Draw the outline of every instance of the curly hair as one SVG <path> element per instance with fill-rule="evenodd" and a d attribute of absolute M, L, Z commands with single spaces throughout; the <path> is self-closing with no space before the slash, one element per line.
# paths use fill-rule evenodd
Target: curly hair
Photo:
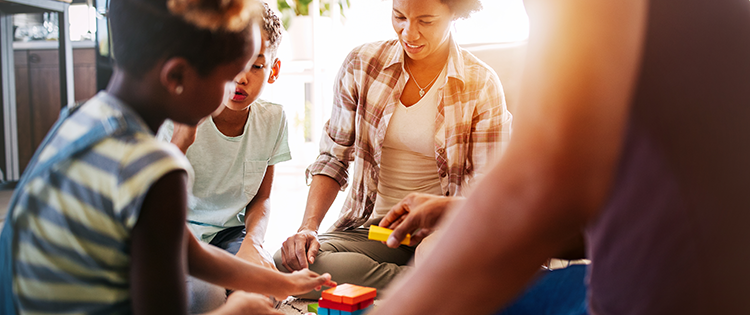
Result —
<path fill-rule="evenodd" d="M 465 19 L 469 17 L 473 13 L 478 11 L 482 9 L 482 5 L 480 0 L 440 0 L 440 2 L 447 5 L 457 18 Z"/>
<path fill-rule="evenodd" d="M 141 77 L 160 60 L 165 58 L 182 57 L 195 67 L 200 75 L 207 75 L 218 65 L 234 61 L 250 53 L 254 42 L 252 25 L 260 19 L 260 4 L 254 0 L 111 0 L 108 12 L 113 46 L 113 56 L 117 67 L 137 77 Z"/>
<path fill-rule="evenodd" d="M 268 3 L 263 2 L 263 11 L 262 16 L 263 20 L 262 31 L 267 36 L 269 43 L 267 50 L 275 54 L 280 44 L 283 29 L 282 24 L 279 18 L 271 8 L 266 4 Z"/>

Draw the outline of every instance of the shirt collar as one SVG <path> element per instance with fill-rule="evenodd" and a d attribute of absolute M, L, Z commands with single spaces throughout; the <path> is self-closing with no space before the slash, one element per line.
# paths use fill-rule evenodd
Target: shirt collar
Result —
<path fill-rule="evenodd" d="M 464 61 L 461 57 L 461 49 L 451 35 L 449 39 L 449 54 L 447 62 L 447 69 L 446 80 L 451 77 L 460 81 L 463 86 L 464 82 Z M 390 47 L 387 55 L 390 56 L 386 63 L 386 68 L 390 68 L 391 66 L 398 65 L 403 69 L 405 53 L 398 39 L 396 39 L 391 47 Z"/>
<path fill-rule="evenodd" d="M 128 106 L 126 103 L 115 96 L 105 91 L 101 91 L 95 95 L 95 98 L 112 108 L 116 109 L 120 113 L 115 115 L 121 115 L 124 120 L 130 122 L 130 127 L 142 132 L 145 132 L 149 134 L 153 135 L 153 133 L 148 126 L 141 116 Z"/>

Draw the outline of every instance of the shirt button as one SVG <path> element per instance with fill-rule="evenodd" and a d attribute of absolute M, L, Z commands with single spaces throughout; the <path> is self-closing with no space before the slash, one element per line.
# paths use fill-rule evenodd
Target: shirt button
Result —
<path fill-rule="evenodd" d="M 447 176 L 448 175 L 444 172 L 440 174 L 440 177 L 444 177 L 443 178 Z"/>
<path fill-rule="evenodd" d="M 439 148 L 437 152 L 442 155 L 443 154 L 445 153 L 445 149 L 443 148 Z"/>

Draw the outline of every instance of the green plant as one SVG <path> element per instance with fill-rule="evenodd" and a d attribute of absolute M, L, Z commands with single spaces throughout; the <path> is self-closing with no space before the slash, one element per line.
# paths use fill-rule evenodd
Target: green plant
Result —
<path fill-rule="evenodd" d="M 282 14 L 282 23 L 287 30 L 291 24 L 293 16 L 305 16 L 309 15 L 309 5 L 314 0 L 277 0 L 277 5 L 279 10 Z M 338 5 L 341 10 L 342 17 L 344 17 L 344 11 L 350 7 L 350 0 L 320 0 L 320 16 L 331 16 L 332 5 Z"/>

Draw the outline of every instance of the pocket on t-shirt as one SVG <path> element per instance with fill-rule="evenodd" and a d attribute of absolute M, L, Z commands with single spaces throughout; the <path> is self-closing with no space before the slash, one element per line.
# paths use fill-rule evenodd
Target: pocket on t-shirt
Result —
<path fill-rule="evenodd" d="M 244 180 L 243 184 L 244 188 L 244 192 L 247 196 L 251 198 L 256 195 L 259 188 L 263 180 L 267 167 L 268 163 L 265 159 L 261 161 L 244 161 Z"/>

